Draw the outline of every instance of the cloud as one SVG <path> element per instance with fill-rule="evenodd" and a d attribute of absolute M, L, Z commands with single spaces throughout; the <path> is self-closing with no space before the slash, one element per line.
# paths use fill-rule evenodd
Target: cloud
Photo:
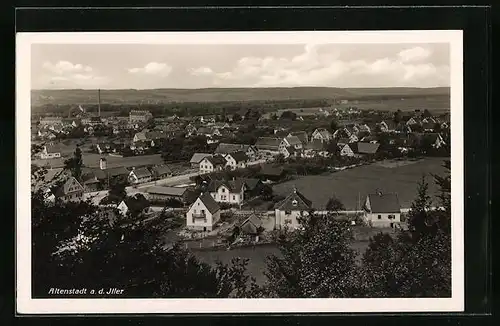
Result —
<path fill-rule="evenodd" d="M 214 74 L 212 73 L 214 73 L 210 67 L 203 66 L 201 67 L 188 69 L 188 71 L 191 75 L 196 76 L 209 76 Z"/>
<path fill-rule="evenodd" d="M 75 87 L 81 88 L 92 87 L 97 87 L 105 85 L 111 81 L 107 77 L 99 75 L 92 67 L 81 64 L 75 64 L 68 61 L 58 61 L 57 63 L 45 62 L 42 66 L 46 73 L 41 76 L 42 84 L 49 88 L 52 87 L 64 88 Z"/>
<path fill-rule="evenodd" d="M 85 72 L 87 73 L 92 72 L 92 68 L 90 66 L 86 66 L 81 64 L 74 64 L 68 61 L 60 61 L 54 64 L 50 62 L 46 62 L 43 64 L 43 68 L 48 71 L 54 74 L 61 75 L 63 75 L 69 73 L 74 73 Z"/>
<path fill-rule="evenodd" d="M 426 61 L 432 52 L 421 47 L 416 47 L 397 52 L 392 56 L 369 60 L 353 59 L 340 59 L 340 53 L 333 51 L 324 51 L 320 45 L 306 45 L 303 52 L 296 56 L 287 58 L 279 57 L 242 57 L 230 71 L 215 72 L 208 67 L 202 67 L 192 70 L 191 74 L 197 76 L 203 75 L 212 77 L 214 86 L 223 87 L 284 87 L 307 86 L 344 87 L 383 87 L 406 86 L 422 87 L 449 86 L 449 65 L 436 65 Z"/>
<path fill-rule="evenodd" d="M 154 75 L 164 77 L 168 76 L 171 72 L 172 71 L 172 67 L 165 63 L 151 62 L 140 68 L 131 68 L 127 69 L 129 73 L 135 74 L 139 74 Z"/>
<path fill-rule="evenodd" d="M 399 56 L 402 62 L 414 62 L 424 60 L 430 57 L 431 53 L 430 49 L 425 49 L 421 47 L 415 47 L 413 48 L 407 49 L 400 52 L 399 51 Z"/>

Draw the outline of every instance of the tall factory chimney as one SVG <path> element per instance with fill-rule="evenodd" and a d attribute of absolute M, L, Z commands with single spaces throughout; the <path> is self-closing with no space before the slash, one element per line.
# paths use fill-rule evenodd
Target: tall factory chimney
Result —
<path fill-rule="evenodd" d="M 100 116 L 101 112 L 100 114 L 101 106 L 100 91 L 100 89 L 98 89 L 98 115 L 100 118 L 101 114 Z"/>

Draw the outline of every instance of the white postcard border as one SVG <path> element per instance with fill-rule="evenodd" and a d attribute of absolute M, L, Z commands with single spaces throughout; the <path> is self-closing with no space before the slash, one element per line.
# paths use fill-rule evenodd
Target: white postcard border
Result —
<path fill-rule="evenodd" d="M 16 39 L 16 238 L 16 311 L 22 314 L 82 314 L 107 313 L 128 314 L 132 313 L 153 314 L 198 313 L 296 313 L 403 312 L 456 312 L 464 310 L 464 237 L 463 98 L 463 49 L 462 30 L 433 30 L 429 31 L 368 31 L 268 32 L 158 32 L 54 33 L 18 33 Z M 31 246 L 30 153 L 31 47 L 34 43 L 57 44 L 248 44 L 306 44 L 357 43 L 371 44 L 418 43 L 450 43 L 451 102 L 450 106 L 451 116 L 452 236 L 452 298 L 366 299 L 31 299 Z"/>

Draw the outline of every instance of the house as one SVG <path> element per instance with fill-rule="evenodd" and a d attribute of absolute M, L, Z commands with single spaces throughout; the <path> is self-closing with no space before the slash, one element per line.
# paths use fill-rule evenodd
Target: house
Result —
<path fill-rule="evenodd" d="M 225 155 L 226 162 L 226 166 L 230 167 L 233 170 L 239 168 L 246 168 L 249 159 L 245 152 L 241 151 L 237 151 L 239 152 L 228 153 L 230 154 Z"/>
<path fill-rule="evenodd" d="M 52 191 L 55 197 L 60 200 L 65 202 L 72 201 L 79 201 L 83 198 L 84 188 L 74 177 L 69 177 L 63 184 Z"/>
<path fill-rule="evenodd" d="M 407 120 L 406 125 L 411 126 L 415 125 L 419 125 L 421 124 L 421 120 L 419 118 L 415 117 L 411 117 L 411 118 Z"/>
<path fill-rule="evenodd" d="M 48 125 L 58 125 L 62 124 L 63 120 L 63 118 L 61 117 L 57 117 L 49 116 L 47 117 L 41 117 L 39 122 L 41 126 Z"/>
<path fill-rule="evenodd" d="M 134 143 L 143 142 L 147 142 L 149 140 L 146 136 L 146 132 L 139 132 L 134 135 L 133 140 Z"/>
<path fill-rule="evenodd" d="M 381 144 L 377 143 L 359 142 L 357 143 L 358 149 L 358 153 L 362 155 L 372 155 L 377 153 L 380 146 L 380 145 Z"/>
<path fill-rule="evenodd" d="M 258 236 L 260 232 L 259 231 L 264 228 L 263 227 L 263 223 L 260 218 L 255 215 L 256 214 L 252 214 L 242 222 L 239 226 L 240 232 L 244 235 L 254 236 Z"/>
<path fill-rule="evenodd" d="M 412 133 L 409 138 L 413 138 L 417 145 L 420 146 L 425 143 L 425 144 L 429 144 L 432 148 L 436 149 L 440 148 L 446 144 L 441 135 L 442 134 L 436 133 Z"/>
<path fill-rule="evenodd" d="M 385 121 L 381 121 L 378 125 L 380 127 L 380 131 L 383 132 L 392 132 L 396 130 L 397 125 L 391 120 L 383 120 Z"/>
<path fill-rule="evenodd" d="M 244 144 L 219 143 L 217 147 L 214 152 L 216 154 L 220 154 L 224 156 L 227 154 L 242 151 L 249 157 L 253 157 L 257 154 L 257 150 L 255 146 Z"/>
<path fill-rule="evenodd" d="M 197 135 L 203 135 L 207 137 L 220 136 L 221 136 L 221 133 L 219 129 L 217 128 L 204 127 L 200 127 L 197 131 Z"/>
<path fill-rule="evenodd" d="M 245 186 L 245 198 L 248 198 L 256 196 L 260 194 L 263 187 L 264 186 L 261 180 L 256 178 L 246 178 L 242 180 Z"/>
<path fill-rule="evenodd" d="M 340 153 L 341 156 L 347 156 L 352 157 L 362 155 L 371 155 L 376 154 L 380 146 L 380 143 L 358 142 L 356 143 L 349 143 L 342 146 Z"/>
<path fill-rule="evenodd" d="M 344 145 L 343 145 L 340 151 L 340 155 L 343 156 L 353 157 L 358 156 L 358 148 L 357 143 L 348 143 Z"/>
<path fill-rule="evenodd" d="M 132 184 L 144 183 L 147 182 L 152 181 L 153 176 L 149 170 L 147 168 L 143 167 L 144 168 L 133 169 L 130 173 L 128 177 L 129 183 Z"/>
<path fill-rule="evenodd" d="M 129 122 L 132 123 L 145 123 L 152 119 L 154 117 L 153 116 L 149 111 L 141 110 L 131 110 L 129 113 Z"/>
<path fill-rule="evenodd" d="M 343 147 L 345 145 L 350 143 L 350 139 L 348 138 L 341 138 L 337 140 L 337 145 L 341 147 Z"/>
<path fill-rule="evenodd" d="M 82 180 L 81 184 L 83 185 L 85 193 L 86 192 L 93 192 L 101 190 L 101 186 L 102 184 L 101 180 L 99 180 L 95 173 L 92 172 L 92 170 L 88 170 L 84 172 L 82 170 L 81 180 Z"/>
<path fill-rule="evenodd" d="M 93 126 L 101 125 L 105 122 L 100 118 L 102 117 L 97 116 L 93 116 L 89 118 L 88 125 Z"/>
<path fill-rule="evenodd" d="M 227 162 L 225 158 L 217 155 L 218 156 L 210 156 L 206 157 L 200 162 L 199 167 L 201 173 L 210 173 L 216 171 L 222 171 L 225 166 Z"/>
<path fill-rule="evenodd" d="M 436 123 L 429 122 L 426 122 L 422 123 L 422 128 L 424 132 L 433 132 L 436 126 Z"/>
<path fill-rule="evenodd" d="M 333 134 L 333 138 L 338 139 L 345 138 L 349 138 L 351 135 L 352 134 L 349 129 L 344 127 L 345 128 L 340 128 L 336 130 Z"/>
<path fill-rule="evenodd" d="M 193 230 L 204 231 L 212 231 L 213 227 L 220 219 L 220 209 L 219 205 L 213 198 L 209 193 L 206 192 L 201 194 L 189 208 L 186 214 L 186 227 Z"/>
<path fill-rule="evenodd" d="M 153 201 L 165 201 L 171 199 L 175 199 L 183 203 L 185 203 L 187 199 L 189 193 L 188 188 L 173 187 L 159 186 L 152 186 L 146 190 L 146 196 L 148 200 Z"/>
<path fill-rule="evenodd" d="M 301 149 L 302 149 L 303 145 L 300 140 L 297 136 L 286 136 L 281 142 L 279 146 L 280 151 L 287 147 L 291 147 L 298 150 Z"/>
<path fill-rule="evenodd" d="M 189 124 L 185 127 L 184 131 L 185 129 L 186 136 L 190 136 L 198 134 L 197 133 L 197 129 L 194 125 L 190 124 Z"/>
<path fill-rule="evenodd" d="M 394 227 L 394 224 L 401 221 L 400 214 L 401 216 L 401 210 L 399 200 L 397 194 L 391 193 L 384 194 L 381 192 L 374 194 L 369 194 L 366 199 L 364 206 L 364 217 L 368 224 L 374 227 Z"/>
<path fill-rule="evenodd" d="M 199 168 L 201 162 L 204 158 L 213 156 L 211 155 L 213 154 L 205 153 L 194 153 L 190 161 L 191 167 L 194 168 Z"/>
<path fill-rule="evenodd" d="M 263 152 L 274 154 L 275 154 L 279 153 L 280 149 L 281 140 L 279 138 L 271 137 L 259 137 L 256 142 L 255 145 L 258 151 Z"/>
<path fill-rule="evenodd" d="M 277 203 L 274 208 L 275 212 L 275 225 L 277 229 L 282 228 L 287 226 L 293 229 L 300 227 L 300 223 L 299 219 L 304 216 L 308 216 L 310 211 L 312 207 L 312 202 L 309 200 L 298 191 L 294 188 L 292 192 L 283 200 Z"/>
<path fill-rule="evenodd" d="M 61 153 L 59 147 L 54 145 L 45 145 L 43 148 L 43 149 L 40 154 L 41 159 L 46 159 L 59 158 L 61 157 Z"/>
<path fill-rule="evenodd" d="M 434 124 L 438 122 L 432 117 L 427 117 L 423 119 L 422 122 L 422 123 L 426 124 L 427 123 Z"/>
<path fill-rule="evenodd" d="M 160 165 L 153 167 L 151 170 L 154 179 L 163 179 L 171 177 L 173 174 L 170 168 L 166 165 Z"/>
<path fill-rule="evenodd" d="M 120 202 L 117 207 L 121 214 L 125 217 L 128 213 L 135 214 L 144 214 L 149 212 L 150 204 L 148 200 L 142 195 L 137 195 L 134 197 L 128 197 Z"/>
<path fill-rule="evenodd" d="M 117 151 L 118 149 L 116 145 L 112 143 L 108 143 L 102 144 L 103 143 L 99 143 L 97 144 L 96 145 L 96 149 L 99 154 L 112 153 L 118 152 Z"/>
<path fill-rule="evenodd" d="M 292 132 L 288 134 L 288 137 L 290 137 L 294 136 L 298 138 L 304 147 L 309 141 L 307 133 L 304 131 L 299 131 L 297 132 Z"/>
<path fill-rule="evenodd" d="M 349 143 L 351 143 L 358 142 L 359 140 L 358 136 L 354 133 L 353 132 L 349 138 Z"/>
<path fill-rule="evenodd" d="M 245 187 L 245 183 L 240 178 L 235 180 L 225 181 L 216 180 L 212 180 L 208 186 L 208 190 L 215 201 L 220 203 L 241 204 L 244 200 Z"/>
<path fill-rule="evenodd" d="M 262 166 L 261 170 L 259 172 L 259 178 L 262 180 L 278 181 L 283 178 L 283 177 L 285 173 L 284 169 L 281 167 L 275 167 L 267 164 Z"/>
<path fill-rule="evenodd" d="M 289 147 L 284 147 L 280 148 L 280 153 L 285 157 L 283 158 L 295 157 L 299 156 L 300 150 L 298 150 L 291 146 L 287 146 Z"/>
<path fill-rule="evenodd" d="M 326 149 L 326 145 L 328 144 L 320 139 L 314 139 L 306 145 L 304 149 L 303 156 L 303 157 L 307 157 L 309 158 L 314 157 L 317 155 L 323 156 L 328 155 L 328 151 Z"/>

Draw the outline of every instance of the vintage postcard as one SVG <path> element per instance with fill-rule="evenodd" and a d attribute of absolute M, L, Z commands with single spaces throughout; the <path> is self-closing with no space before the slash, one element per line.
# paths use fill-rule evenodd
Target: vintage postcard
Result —
<path fill-rule="evenodd" d="M 24 314 L 149 313 L 282 313 L 435 312 L 464 311 L 463 108 L 462 31 L 436 31 L 125 33 L 18 33 L 17 38 L 16 164 L 17 168 L 17 312 Z"/>

